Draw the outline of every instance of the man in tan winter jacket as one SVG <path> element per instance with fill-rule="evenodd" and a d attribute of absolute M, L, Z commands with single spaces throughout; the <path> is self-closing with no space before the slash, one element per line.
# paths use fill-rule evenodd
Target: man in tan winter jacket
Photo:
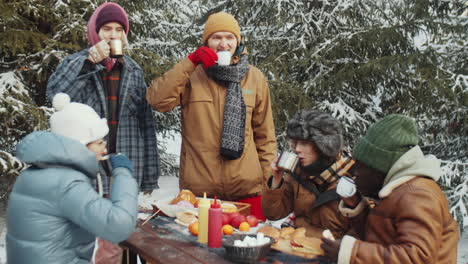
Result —
<path fill-rule="evenodd" d="M 217 196 L 222 199 L 251 203 L 251 213 L 264 220 L 261 210 L 261 194 L 266 178 L 270 173 L 270 164 L 276 154 L 276 143 L 269 90 L 263 74 L 256 68 L 248 63 L 248 56 L 241 39 L 239 24 L 232 15 L 222 12 L 211 15 L 207 20 L 203 34 L 203 45 L 177 64 L 160 78 L 155 79 L 147 93 L 147 100 L 156 110 L 164 112 L 180 105 L 182 114 L 182 145 L 180 161 L 180 188 L 190 190 L 198 196 L 202 196 L 205 191 L 209 197 Z M 231 58 L 230 65 L 217 65 L 218 55 L 220 51 L 228 51 Z"/>
<path fill-rule="evenodd" d="M 396 263 L 449 264 L 457 262 L 457 246 L 459 234 L 456 222 L 450 214 L 447 199 L 436 182 L 442 174 L 439 161 L 433 156 L 424 156 L 418 145 L 418 136 L 416 123 L 411 119 L 402 115 L 389 115 L 372 126 L 364 137 L 359 140 L 353 151 L 356 162 L 355 168 L 356 186 L 359 192 L 353 196 L 359 198 L 356 203 L 345 197 L 340 203 L 340 211 L 351 220 L 359 235 L 359 239 L 345 235 L 342 240 L 333 241 L 324 237 L 322 246 L 327 256 L 339 263 Z M 363 196 L 375 199 L 375 206 L 371 208 L 366 198 L 360 198 Z M 340 181 L 337 192 L 340 193 Z"/>

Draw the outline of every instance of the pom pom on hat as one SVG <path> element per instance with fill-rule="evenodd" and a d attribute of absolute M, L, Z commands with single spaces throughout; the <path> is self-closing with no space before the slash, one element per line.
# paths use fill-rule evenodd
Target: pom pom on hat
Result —
<path fill-rule="evenodd" d="M 205 44 L 211 35 L 216 32 L 220 32 L 225 31 L 233 33 L 236 36 L 238 45 L 240 43 L 241 37 L 240 27 L 236 19 L 230 14 L 223 12 L 219 12 L 209 16 L 206 22 L 202 38 L 203 43 Z"/>
<path fill-rule="evenodd" d="M 63 93 L 59 93 L 54 96 L 52 104 L 56 111 L 59 111 L 63 109 L 66 105 L 70 103 L 71 100 L 68 94 Z"/>
<path fill-rule="evenodd" d="M 57 93 L 52 100 L 56 112 L 51 116 L 50 120 L 51 132 L 74 139 L 85 145 L 105 137 L 109 131 L 106 118 L 100 118 L 98 114 L 94 110 L 94 109 L 87 105 L 70 101 L 69 95 L 62 93 Z"/>

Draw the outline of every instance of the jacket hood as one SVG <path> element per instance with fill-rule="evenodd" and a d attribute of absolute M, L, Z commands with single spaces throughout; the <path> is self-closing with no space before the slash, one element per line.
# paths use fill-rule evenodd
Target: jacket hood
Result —
<path fill-rule="evenodd" d="M 440 166 L 440 160 L 433 155 L 429 155 L 425 156 L 419 146 L 415 146 L 398 159 L 390 169 L 384 181 L 383 187 L 379 193 L 379 198 L 386 198 L 394 189 L 403 184 L 416 177 L 427 177 L 433 179 L 434 181 L 438 181 L 442 174 L 442 170 Z"/>
<path fill-rule="evenodd" d="M 35 165 L 39 167 L 55 166 L 62 167 L 69 167 L 79 171 L 85 174 L 90 178 L 96 178 L 96 176 L 99 171 L 99 165 L 96 159 L 96 155 L 85 146 L 78 141 L 46 131 L 37 131 L 28 135 L 17 145 L 16 154 L 17 158 L 29 165 Z"/>

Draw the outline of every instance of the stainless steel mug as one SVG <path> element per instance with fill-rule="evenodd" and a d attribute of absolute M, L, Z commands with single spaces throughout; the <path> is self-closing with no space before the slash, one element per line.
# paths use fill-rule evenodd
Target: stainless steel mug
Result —
<path fill-rule="evenodd" d="M 121 58 L 123 55 L 123 44 L 121 40 L 117 39 L 114 39 L 110 41 L 110 57 L 113 58 Z"/>
<path fill-rule="evenodd" d="M 284 151 L 280 156 L 280 157 L 277 163 L 277 167 L 282 170 L 291 172 L 295 171 L 297 167 L 299 162 L 299 158 L 295 153 L 287 151 Z"/>

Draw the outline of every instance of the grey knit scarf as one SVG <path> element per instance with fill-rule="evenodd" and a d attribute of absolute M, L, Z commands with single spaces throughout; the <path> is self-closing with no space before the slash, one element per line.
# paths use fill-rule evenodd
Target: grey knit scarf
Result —
<path fill-rule="evenodd" d="M 213 79 L 224 82 L 226 83 L 227 93 L 225 101 L 224 112 L 223 127 L 221 139 L 221 146 L 220 151 L 221 155 L 227 159 L 232 160 L 241 157 L 243 152 L 245 139 L 246 106 L 242 94 L 240 83 L 249 71 L 249 67 L 247 55 L 241 55 L 239 63 L 235 65 L 223 66 L 216 65 L 206 69 L 207 75 Z"/>

